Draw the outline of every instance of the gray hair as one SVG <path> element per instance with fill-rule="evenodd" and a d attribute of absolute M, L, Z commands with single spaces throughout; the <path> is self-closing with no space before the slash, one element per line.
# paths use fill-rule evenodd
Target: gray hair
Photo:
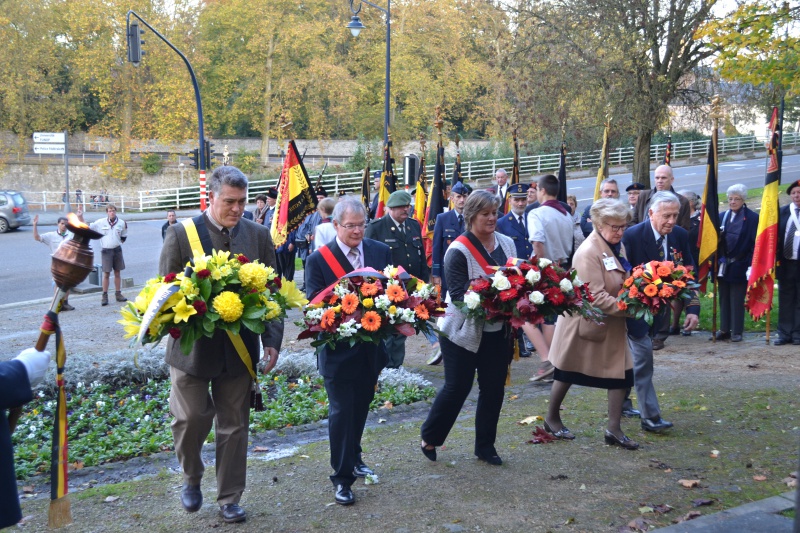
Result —
<path fill-rule="evenodd" d="M 593 224 L 596 226 L 597 223 L 606 223 L 606 221 L 611 219 L 616 220 L 622 220 L 629 221 L 631 214 L 631 209 L 619 199 L 605 198 L 594 202 L 590 208 L 590 216 Z"/>
<path fill-rule="evenodd" d="M 332 219 L 340 225 L 344 216 L 347 212 L 363 216 L 365 222 L 366 222 L 367 214 L 365 207 L 360 199 L 348 196 L 344 196 L 341 200 L 337 202 L 333 210 Z"/>
<path fill-rule="evenodd" d="M 656 213 L 659 211 L 662 204 L 678 204 L 680 207 L 680 201 L 678 197 L 673 193 L 669 191 L 657 191 L 651 198 L 650 205 L 649 209 Z"/>
<path fill-rule="evenodd" d="M 480 212 L 490 208 L 496 211 L 499 207 L 500 201 L 498 197 L 485 190 L 479 190 L 470 194 L 463 208 L 463 215 L 466 225 L 466 230 L 471 231 L 472 221 Z"/>
<path fill-rule="evenodd" d="M 602 189 L 604 185 L 608 184 L 612 184 L 617 185 L 617 188 L 619 188 L 617 181 L 613 178 L 608 178 L 601 181 L 600 188 Z"/>
<path fill-rule="evenodd" d="M 688 190 L 683 190 L 678 192 L 678 194 L 686 198 L 689 202 L 693 210 L 696 210 L 700 208 L 701 202 L 699 196 L 695 192 Z"/>
<path fill-rule="evenodd" d="M 218 166 L 212 173 L 209 179 L 208 186 L 209 190 L 216 195 L 220 193 L 223 185 L 227 185 L 234 188 L 241 189 L 248 189 L 248 179 L 239 169 L 233 166 Z"/>
<path fill-rule="evenodd" d="M 507 171 L 503 168 L 500 168 L 496 170 L 495 176 L 502 173 L 502 174 L 506 176 L 508 175 Z"/>
<path fill-rule="evenodd" d="M 746 200 L 748 192 L 747 187 L 743 184 L 734 184 L 727 189 L 727 195 L 729 196 L 734 195 L 739 196 L 742 200 Z"/>

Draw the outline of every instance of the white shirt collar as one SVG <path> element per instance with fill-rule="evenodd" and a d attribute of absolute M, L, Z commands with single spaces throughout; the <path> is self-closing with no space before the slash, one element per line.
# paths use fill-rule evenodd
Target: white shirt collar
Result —
<path fill-rule="evenodd" d="M 343 254 L 347 257 L 351 250 L 351 247 L 342 242 L 337 235 L 336 242 Z M 357 247 L 359 251 L 362 266 L 365 266 L 363 246 L 363 239 Z"/>

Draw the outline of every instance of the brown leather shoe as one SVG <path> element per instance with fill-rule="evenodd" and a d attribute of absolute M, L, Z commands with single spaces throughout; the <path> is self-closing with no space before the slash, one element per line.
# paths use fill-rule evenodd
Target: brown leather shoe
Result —
<path fill-rule="evenodd" d="M 203 498 L 200 485 L 194 485 L 184 484 L 181 491 L 180 497 L 182 505 L 186 511 L 190 513 L 197 512 L 202 506 Z"/>
<path fill-rule="evenodd" d="M 103 293 L 101 299 L 101 306 L 107 306 L 108 304 L 108 295 L 107 293 Z"/>
<path fill-rule="evenodd" d="M 220 514 L 222 517 L 224 522 L 228 523 L 232 523 L 241 522 L 246 520 L 246 513 L 243 508 L 236 504 L 225 504 L 220 507 Z"/>
<path fill-rule="evenodd" d="M 655 351 L 663 349 L 665 345 L 665 341 L 661 339 L 653 339 L 652 342 L 652 349 Z"/>
<path fill-rule="evenodd" d="M 115 298 L 117 302 L 126 302 L 127 300 L 127 298 L 123 296 L 124 295 L 120 292 L 118 290 L 115 294 Z"/>

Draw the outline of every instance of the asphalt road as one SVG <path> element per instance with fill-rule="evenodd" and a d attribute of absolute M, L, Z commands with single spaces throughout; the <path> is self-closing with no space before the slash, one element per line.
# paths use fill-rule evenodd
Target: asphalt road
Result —
<path fill-rule="evenodd" d="M 53 293 L 50 271 L 49 249 L 32 238 L 32 226 L 27 226 L 0 236 L 0 305 L 7 305 L 35 300 L 49 300 Z M 132 277 L 136 287 L 157 274 L 157 265 L 162 243 L 160 228 L 165 220 L 129 220 L 128 240 L 123 246 L 126 268 L 123 272 L 123 277 Z M 763 187 L 765 172 L 765 159 L 755 159 L 720 163 L 719 168 L 719 191 L 724 192 L 731 184 L 742 183 L 751 188 Z M 675 167 L 675 190 L 690 189 L 702 195 L 706 173 L 705 165 Z M 594 191 L 595 177 L 568 180 L 569 193 L 577 196 L 581 209 L 590 202 Z M 800 179 L 800 155 L 784 156 L 782 183 Z M 614 174 L 622 190 L 631 182 L 631 174 Z M 39 229 L 41 233 L 54 230 L 54 226 L 41 225 Z M 125 292 L 129 298 L 134 296 L 139 290 L 129 289 Z M 91 301 L 96 300 L 99 307 L 99 294 L 86 297 Z M 94 262 L 99 263 L 99 249 Z M 125 215 L 121 212 L 120 217 L 125 219 Z"/>

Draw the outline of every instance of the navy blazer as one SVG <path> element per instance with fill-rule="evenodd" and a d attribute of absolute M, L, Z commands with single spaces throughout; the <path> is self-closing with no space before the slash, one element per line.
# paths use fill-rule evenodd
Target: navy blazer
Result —
<path fill-rule="evenodd" d="M 724 226 L 720 234 L 720 245 L 719 249 L 724 251 L 724 258 L 727 264 L 724 280 L 730 283 L 747 283 L 746 271 L 751 266 L 759 220 L 759 215 L 745 206 L 741 210 L 744 216 L 742 230 L 735 246 L 731 249 L 726 249 Z M 720 217 L 720 221 L 726 221 L 729 216 L 729 211 L 725 211 Z"/>
<path fill-rule="evenodd" d="M 358 343 L 353 347 L 343 343 L 333 349 L 325 348 L 319 353 L 318 360 L 319 373 L 324 377 L 331 378 L 354 376 L 361 365 L 367 364 L 376 372 L 375 379 L 387 362 L 387 354 L 382 342 L 378 345 L 367 343 Z M 339 280 L 318 250 L 308 256 L 306 263 L 306 296 L 310 299 L 317 293 Z M 381 271 L 392 262 L 390 248 L 383 243 L 366 238 L 363 239 L 364 265 Z M 346 273 L 353 271 L 352 267 L 334 239 L 327 245 Z"/>
<path fill-rule="evenodd" d="M 441 292 L 443 299 L 446 292 L 447 288 L 443 265 L 444 256 L 446 251 L 452 242 L 464 231 L 458 223 L 458 214 L 454 209 L 437 215 L 435 223 L 432 247 L 432 260 L 431 275 L 441 277 Z M 463 224 L 466 226 L 466 219 Z"/>
<path fill-rule="evenodd" d="M 779 209 L 778 233 L 777 239 L 776 254 L 777 267 L 776 268 L 776 277 L 779 279 L 791 279 L 798 274 L 789 267 L 792 262 L 785 259 L 784 255 L 785 235 L 790 219 L 790 208 L 794 208 L 794 202 L 784 206 Z"/>
<path fill-rule="evenodd" d="M 624 233 L 622 239 L 627 258 L 632 267 L 654 260 L 659 260 L 659 251 L 650 220 L 648 219 L 627 229 Z M 687 231 L 676 224 L 671 233 L 667 235 L 668 260 L 675 260 L 674 253 L 679 252 L 682 256 L 682 262 L 687 268 L 696 266 L 696 262 L 692 254 Z M 644 320 L 636 320 L 629 318 L 627 320 L 628 334 L 636 338 L 640 338 L 648 334 L 650 328 Z M 687 306 L 687 314 L 699 314 L 699 305 Z"/>
<path fill-rule="evenodd" d="M 22 516 L 18 495 L 10 428 L 6 416 L 6 409 L 20 406 L 32 400 L 33 396 L 26 368 L 21 361 L 12 360 L 0 362 L 0 529 L 16 524 L 21 520 Z"/>
<path fill-rule="evenodd" d="M 497 221 L 496 231 L 511 238 L 514 242 L 517 252 L 517 258 L 528 259 L 533 255 L 533 245 L 528 239 L 528 235 L 527 228 L 518 222 L 518 217 L 512 213 L 504 216 Z M 524 213 L 522 218 L 526 219 Z"/>

